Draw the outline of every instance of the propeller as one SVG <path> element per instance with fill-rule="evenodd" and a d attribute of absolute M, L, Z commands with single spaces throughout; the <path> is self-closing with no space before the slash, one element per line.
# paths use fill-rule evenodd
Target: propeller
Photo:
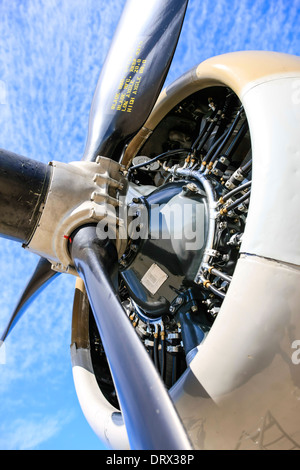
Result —
<path fill-rule="evenodd" d="M 4 342 L 25 311 L 28 307 L 33 301 L 36 297 L 51 281 L 55 279 L 59 274 L 51 269 L 51 264 L 48 260 L 41 258 L 38 263 L 35 270 L 32 275 L 17 304 L 12 314 L 9 322 L 6 328 L 1 337 L 0 341 Z"/>
<path fill-rule="evenodd" d="M 118 396 L 131 447 L 133 449 L 190 450 L 191 446 L 184 429 L 165 388 L 150 358 L 140 340 L 136 334 L 117 297 L 114 287 L 114 281 L 117 276 L 117 253 L 114 246 L 109 240 L 103 241 L 98 239 L 95 226 L 87 226 L 79 229 L 72 238 L 71 253 L 76 268 L 82 277 L 86 286 L 89 299 L 108 359 Z"/>
<path fill-rule="evenodd" d="M 98 155 L 119 162 L 127 144 L 141 128 L 151 112 L 163 85 L 175 51 L 189 0 L 128 0 L 125 7 L 97 84 L 90 111 L 87 142 L 82 161 L 72 167 L 75 173 L 70 173 L 76 189 L 77 173 L 82 167 L 84 174 L 90 161 L 99 163 Z M 133 448 L 146 449 L 191 449 L 186 433 L 163 384 L 116 296 L 114 281 L 118 268 L 118 258 L 114 245 L 97 239 L 94 226 L 83 226 L 71 237 L 69 233 L 65 236 L 74 265 L 84 282 L 113 376 L 124 419 Z M 41 214 L 47 213 L 47 203 L 56 186 L 50 186 L 61 169 L 53 168 L 2 150 L 0 154 L 0 234 L 30 246 L 30 240 L 37 235 Z M 35 295 L 58 274 L 52 271 L 50 263 L 45 258 L 48 253 L 38 253 L 42 257 L 20 300 L 2 337 L 3 342 Z M 50 243 L 43 246 L 52 246 L 59 222 L 54 212 L 51 221 Z M 108 200 L 109 194 L 93 193 L 92 199 Z M 75 214 L 87 217 L 85 208 Z M 104 178 L 101 172 L 94 176 L 101 182 Z M 58 206 L 62 198 L 59 192 L 56 199 Z M 117 181 L 110 179 L 110 185 L 119 185 Z M 60 184 L 60 191 L 65 189 Z M 67 203 L 64 198 L 64 209 Z"/>
<path fill-rule="evenodd" d="M 51 175 L 51 167 L 44 164 L 0 148 L 0 234 L 4 237 L 20 242 L 24 245 L 27 245 L 33 234 L 39 221 L 46 195 L 48 191 Z"/>
<path fill-rule="evenodd" d="M 187 6 L 189 0 L 128 0 L 124 9 L 111 46 L 100 75 L 92 102 L 89 123 L 88 137 L 83 159 L 89 161 L 94 161 L 98 155 L 105 156 L 118 161 L 125 144 L 142 126 L 148 117 L 159 95 L 169 69 L 177 44 Z"/>

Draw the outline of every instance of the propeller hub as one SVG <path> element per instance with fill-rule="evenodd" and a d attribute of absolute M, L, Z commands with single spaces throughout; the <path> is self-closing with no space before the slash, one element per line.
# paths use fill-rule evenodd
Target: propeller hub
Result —
<path fill-rule="evenodd" d="M 48 193 L 40 221 L 30 242 L 26 247 L 30 251 L 36 253 L 50 261 L 54 270 L 60 272 L 66 272 L 77 275 L 69 251 L 69 247 L 71 235 L 77 228 L 89 224 L 97 224 L 104 219 L 108 222 L 108 229 L 114 231 L 112 238 L 115 242 L 119 256 L 123 255 L 127 242 L 127 235 L 122 221 L 118 216 L 122 197 L 127 193 L 127 183 L 122 172 L 123 168 L 120 164 L 105 157 L 98 157 L 96 162 L 73 162 L 68 164 L 57 162 L 50 162 L 53 171 Z"/>

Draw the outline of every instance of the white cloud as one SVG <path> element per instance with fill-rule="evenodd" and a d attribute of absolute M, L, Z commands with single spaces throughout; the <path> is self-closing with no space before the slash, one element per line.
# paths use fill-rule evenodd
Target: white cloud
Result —
<path fill-rule="evenodd" d="M 190 0 L 186 18 L 179 43 L 174 62 L 171 67 L 168 83 L 171 82 L 185 71 L 206 59 L 221 54 L 241 50 L 271 50 L 299 55 L 300 51 L 299 34 L 299 20 L 300 6 L 298 0 L 292 0 L 288 2 L 281 0 L 219 0 L 213 2 L 209 0 Z"/>
<path fill-rule="evenodd" d="M 31 419 L 18 419 L 8 424 L 1 425 L 0 430 L 0 450 L 33 450 L 60 432 L 65 424 L 69 422 L 72 416 L 64 416 L 61 414 L 54 416 L 47 416 Z"/>

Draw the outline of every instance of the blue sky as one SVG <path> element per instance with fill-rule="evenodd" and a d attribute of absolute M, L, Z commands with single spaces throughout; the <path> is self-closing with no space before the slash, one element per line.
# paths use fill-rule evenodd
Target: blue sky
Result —
<path fill-rule="evenodd" d="M 125 0 L 0 0 L 0 147 L 45 162 L 56 160 L 68 162 L 81 159 L 86 139 L 89 109 L 99 73 Z M 74 277 L 59 276 L 34 302 L 12 333 L 6 344 L 6 364 L 0 364 L 0 449 L 102 449 L 103 445 L 90 429 L 83 416 L 74 390 L 69 351 Z M 271 50 L 300 55 L 300 0 L 190 0 L 184 27 L 167 81 L 168 84 L 194 65 L 214 55 L 239 50 Z M 16 243 L 0 238 L 0 329 L 4 328 L 17 299 L 37 263 L 37 257 L 25 251 Z"/>

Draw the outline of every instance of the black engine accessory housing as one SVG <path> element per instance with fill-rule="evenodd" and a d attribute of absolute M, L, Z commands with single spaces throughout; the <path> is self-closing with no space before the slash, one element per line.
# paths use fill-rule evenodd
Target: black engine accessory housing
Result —
<path fill-rule="evenodd" d="M 135 218 L 135 227 L 142 224 L 141 236 L 131 241 L 129 249 L 121 261 L 123 266 L 122 276 L 130 295 L 141 309 L 150 316 L 157 317 L 168 311 L 170 305 L 177 296 L 180 290 L 192 285 L 202 258 L 208 231 L 208 211 L 205 193 L 200 183 L 194 181 L 190 182 L 185 180 L 169 183 L 157 189 L 147 196 L 135 201 L 137 218 L 143 213 L 142 223 L 138 224 Z"/>

